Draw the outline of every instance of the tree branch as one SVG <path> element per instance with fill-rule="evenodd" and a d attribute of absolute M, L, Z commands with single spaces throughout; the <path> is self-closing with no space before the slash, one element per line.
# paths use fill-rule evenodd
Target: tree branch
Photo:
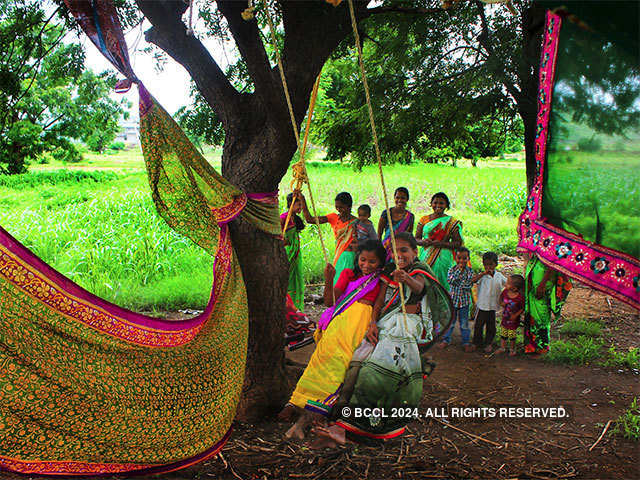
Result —
<path fill-rule="evenodd" d="M 314 82 L 324 64 L 340 42 L 351 34 L 352 30 L 347 6 L 343 4 L 338 7 L 334 7 L 324 2 L 302 2 L 294 0 L 280 0 L 283 16 L 283 21 L 285 32 L 285 41 L 283 51 L 283 59 L 285 74 L 291 90 L 291 94 L 296 120 L 301 122 L 308 106 L 309 96 Z M 370 16 L 366 7 L 367 1 L 355 0 L 355 5 L 358 22 Z"/>
<path fill-rule="evenodd" d="M 212 107 L 225 125 L 231 124 L 234 114 L 239 110 L 240 95 L 226 77 L 212 56 L 200 41 L 193 35 L 188 35 L 186 27 L 180 18 L 186 9 L 186 4 L 180 0 L 135 0 L 138 6 L 145 16 L 153 25 L 145 34 L 145 39 L 162 49 L 187 70 L 205 99 Z"/>
<path fill-rule="evenodd" d="M 492 42 L 484 7 L 484 3 L 478 0 L 474 0 L 481 20 L 481 25 L 482 31 L 478 38 L 480 45 L 487 51 L 489 58 L 497 58 Z M 504 69 L 502 70 L 494 69 L 494 71 L 502 80 L 503 84 L 509 93 L 518 103 L 522 95 L 520 91 L 508 78 Z"/>
<path fill-rule="evenodd" d="M 274 84 L 274 78 L 271 65 L 263 43 L 257 21 L 253 19 L 248 21 L 243 20 L 241 14 L 248 5 L 244 2 L 240 2 L 236 0 L 217 0 L 219 12 L 225 17 L 230 31 L 233 37 L 255 86 L 255 92 L 265 104 L 271 103 Z"/>
<path fill-rule="evenodd" d="M 66 113 L 64 112 L 58 116 L 42 127 L 43 130 L 47 130 L 50 127 L 55 123 L 65 116 Z"/>
<path fill-rule="evenodd" d="M 382 14 L 387 13 L 398 13 L 418 15 L 422 15 L 426 14 L 428 15 L 440 13 L 443 13 L 445 10 L 441 8 L 425 8 L 415 7 L 415 8 L 399 6 L 383 6 L 372 8 L 367 10 L 370 15 Z"/>

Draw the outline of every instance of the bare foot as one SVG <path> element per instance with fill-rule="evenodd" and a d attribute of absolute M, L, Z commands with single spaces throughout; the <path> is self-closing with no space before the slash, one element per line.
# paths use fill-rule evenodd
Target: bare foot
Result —
<path fill-rule="evenodd" d="M 439 348 L 444 349 L 448 347 L 449 343 L 448 343 L 444 341 L 439 344 Z"/>
<path fill-rule="evenodd" d="M 310 448 L 335 448 L 344 445 L 346 442 L 346 437 L 345 430 L 341 427 L 335 424 L 331 425 L 314 427 L 311 432 L 318 436 L 315 441 L 310 444 Z"/>
<path fill-rule="evenodd" d="M 285 437 L 289 439 L 303 440 L 305 438 L 304 427 L 299 424 L 299 422 L 295 422 L 285 433 Z"/>
<path fill-rule="evenodd" d="M 475 349 L 476 348 L 472 345 L 471 345 L 468 344 L 463 346 L 464 351 L 468 353 L 471 352 L 473 352 Z"/>
<path fill-rule="evenodd" d="M 514 357 L 512 356 L 516 356 L 516 351 L 514 350 L 510 350 L 509 355 L 509 356 Z"/>
<path fill-rule="evenodd" d="M 299 417 L 302 412 L 302 409 L 290 403 L 287 403 L 277 416 L 278 421 L 285 422 L 294 422 Z"/>
<path fill-rule="evenodd" d="M 497 349 L 495 353 L 498 354 L 505 353 L 506 351 L 506 349 L 502 347 L 501 347 Z"/>
<path fill-rule="evenodd" d="M 487 345 L 484 349 L 484 352 L 487 353 L 491 353 L 493 351 L 493 347 L 491 345 Z"/>
<path fill-rule="evenodd" d="M 301 440 L 305 438 L 305 430 L 307 426 L 311 423 L 312 418 L 305 410 L 299 418 L 285 433 L 285 437 L 290 439 L 294 439 Z"/>

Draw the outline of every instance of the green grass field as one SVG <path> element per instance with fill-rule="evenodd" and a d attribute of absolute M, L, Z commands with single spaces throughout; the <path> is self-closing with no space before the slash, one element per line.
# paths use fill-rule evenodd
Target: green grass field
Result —
<path fill-rule="evenodd" d="M 145 311 L 203 308 L 210 293 L 212 259 L 193 243 L 170 230 L 156 213 L 150 195 L 140 153 L 128 151 L 113 155 L 88 155 L 85 161 L 66 168 L 72 172 L 61 171 L 58 165 L 36 165 L 25 176 L 0 177 L 0 225 L 56 269 L 94 293 L 127 308 Z M 472 251 L 472 263 L 479 268 L 481 254 L 488 250 L 514 255 L 517 241 L 516 222 L 525 201 L 525 174 L 523 161 L 480 162 L 476 169 L 460 161 L 457 167 L 421 164 L 385 167 L 385 179 L 389 189 L 406 185 L 411 195 L 409 207 L 418 218 L 430 212 L 429 201 L 432 193 L 446 191 L 452 202 L 451 213 L 462 220 L 465 243 Z M 373 209 L 372 219 L 376 224 L 384 206 L 376 167 L 366 167 L 359 173 L 341 164 L 310 162 L 309 173 L 319 215 L 333 211 L 333 199 L 338 192 L 345 190 L 353 194 L 355 206 L 367 202 Z M 304 272 L 306 283 L 318 282 L 322 279 L 323 257 L 315 226 L 308 226 L 302 233 Z M 219 151 L 207 151 L 207 157 L 216 168 L 220 166 Z M 334 243 L 329 227 L 325 225 L 322 231 L 328 247 L 333 249 Z M 281 205 L 289 188 L 289 173 L 281 182 Z"/>

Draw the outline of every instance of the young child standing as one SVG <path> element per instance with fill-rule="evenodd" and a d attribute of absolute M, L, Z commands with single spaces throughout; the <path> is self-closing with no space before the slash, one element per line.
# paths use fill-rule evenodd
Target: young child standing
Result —
<path fill-rule="evenodd" d="M 487 252 L 483 254 L 482 259 L 484 270 L 473 277 L 472 283 L 478 282 L 477 313 L 475 319 L 473 342 L 475 348 L 483 348 L 486 353 L 492 352 L 492 345 L 496 332 L 496 312 L 500 305 L 501 293 L 505 286 L 507 280 L 505 276 L 496 270 L 498 263 L 498 257 L 496 253 L 492 252 Z"/>
<path fill-rule="evenodd" d="M 358 247 L 362 246 L 368 240 L 379 240 L 373 224 L 370 220 L 371 212 L 371 208 L 367 203 L 359 206 L 357 211 L 358 219 L 355 223 L 355 225 Z"/>
<path fill-rule="evenodd" d="M 473 350 L 473 346 L 469 344 L 470 335 L 470 331 L 468 327 L 469 309 L 471 293 L 471 286 L 473 275 L 473 271 L 468 265 L 470 253 L 468 249 L 464 247 L 459 247 L 455 253 L 455 265 L 449 269 L 447 279 L 450 286 L 450 292 L 452 297 L 454 309 L 454 318 L 451 326 L 443 337 L 443 341 L 440 345 L 441 348 L 445 348 L 451 343 L 451 335 L 455 326 L 456 322 L 459 322 L 462 339 L 462 345 L 465 351 L 469 352 Z"/>
<path fill-rule="evenodd" d="M 509 339 L 510 345 L 509 356 L 516 356 L 515 346 L 515 342 L 517 331 L 520 321 L 520 317 L 524 310 L 525 302 L 524 298 L 525 280 L 521 275 L 511 275 L 507 281 L 505 288 L 500 296 L 503 307 L 501 326 L 501 346 L 495 353 L 502 353 L 506 351 L 506 343 Z"/>

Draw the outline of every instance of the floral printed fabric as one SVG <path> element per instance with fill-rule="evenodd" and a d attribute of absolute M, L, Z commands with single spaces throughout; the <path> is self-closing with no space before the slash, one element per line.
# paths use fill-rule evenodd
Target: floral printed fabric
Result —
<path fill-rule="evenodd" d="M 568 225 L 572 222 L 562 221 L 563 211 L 556 211 L 553 223 L 543 213 L 544 192 L 548 182 L 552 181 L 554 173 L 549 170 L 547 163 L 547 144 L 549 140 L 552 101 L 561 29 L 567 18 L 559 14 L 547 12 L 546 25 L 540 67 L 540 91 L 538 97 L 538 122 L 535 141 L 536 175 L 525 209 L 519 220 L 519 249 L 535 253 L 541 261 L 564 274 L 605 292 L 640 310 L 640 260 L 634 256 L 596 243 L 585 238 L 577 232 L 568 231 L 557 226 L 559 224 Z M 563 300 L 570 286 L 564 278 L 559 280 L 561 289 L 559 301 Z M 600 216 L 612 214 L 610 210 L 598 212 Z M 618 170 L 610 168 L 609 175 L 616 175 Z M 572 60 L 563 57 L 564 62 Z M 601 51 L 594 47 L 592 51 Z M 631 7 L 635 2 L 628 2 Z"/>
<path fill-rule="evenodd" d="M 214 278 L 210 300 L 204 312 L 195 318 L 178 322 L 144 316 L 118 307 L 93 295 L 51 268 L 0 228 L 0 431 L 0 468 L 27 474 L 86 475 L 131 472 L 157 473 L 179 469 L 217 454 L 227 440 L 243 383 L 248 335 L 246 291 L 226 223 L 240 215 L 268 233 L 281 234 L 274 194 L 245 194 L 225 180 L 202 157 L 163 108 L 140 85 L 141 141 L 153 199 L 158 211 L 172 228 L 191 239 L 213 255 Z M 105 0 L 67 0 L 67 6 L 109 59 L 133 81 L 123 37 L 113 4 Z"/>

